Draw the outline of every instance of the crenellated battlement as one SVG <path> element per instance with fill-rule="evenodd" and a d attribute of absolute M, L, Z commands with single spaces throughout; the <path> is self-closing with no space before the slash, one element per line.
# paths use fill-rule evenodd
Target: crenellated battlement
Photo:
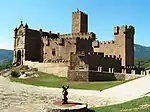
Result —
<path fill-rule="evenodd" d="M 121 60 L 121 58 L 116 56 L 117 55 L 106 55 L 103 57 L 107 60 L 108 59 Z"/>
<path fill-rule="evenodd" d="M 90 39 L 95 39 L 95 34 L 92 32 L 89 33 L 89 32 L 85 33 L 78 33 L 64 34 L 60 34 L 59 37 L 62 38 L 78 38 L 76 37 L 83 39 L 85 38 Z"/>
<path fill-rule="evenodd" d="M 100 56 L 104 56 L 104 53 L 102 52 L 88 52 L 87 55 L 95 55 Z"/>
<path fill-rule="evenodd" d="M 140 68 L 142 67 L 132 66 L 127 66 L 124 68 L 129 69 L 133 69 Z"/>
<path fill-rule="evenodd" d="M 86 35 L 90 35 L 94 33 L 92 32 L 82 32 L 80 33 L 76 33 L 64 34 L 60 34 L 60 36 L 71 36 L 69 35 L 76 36 L 80 36 L 84 35 L 82 36 Z"/>
<path fill-rule="evenodd" d="M 73 12 L 71 13 L 74 14 L 75 14 L 80 12 L 82 12 L 78 10 Z"/>
<path fill-rule="evenodd" d="M 78 9 L 75 11 L 71 13 L 74 14 L 82 13 L 86 15 L 87 15 L 87 14 L 83 12 Z"/>
<path fill-rule="evenodd" d="M 49 39 L 47 40 L 59 41 L 63 39 L 61 38 L 55 38 L 48 36 L 42 36 L 42 40 L 46 40 Z"/>
<path fill-rule="evenodd" d="M 92 56 L 97 55 L 98 56 L 99 55 L 103 56 L 102 55 L 104 56 L 104 53 L 102 52 L 89 52 L 79 51 L 76 53 L 70 53 L 74 55 L 76 54 L 79 55 L 88 56 L 86 55 L 90 56 L 88 55 L 94 55 Z"/>
<path fill-rule="evenodd" d="M 71 53 L 72 56 L 76 56 L 75 55 L 80 57 L 84 57 L 82 58 L 93 60 L 91 59 L 98 58 L 104 60 L 109 60 L 110 62 L 114 61 L 121 61 L 121 58 L 116 56 L 117 55 L 104 55 L 104 53 L 102 52 L 87 52 L 82 51 L 75 53 Z M 85 57 L 90 57 L 88 58 Z M 113 62 L 113 63 L 114 63 L 115 62 Z"/>
<path fill-rule="evenodd" d="M 67 37 L 68 38 L 62 38 L 65 39 L 67 41 L 73 42 L 74 41 L 75 43 L 76 39 L 75 38 L 71 38 Z"/>
<path fill-rule="evenodd" d="M 65 60 L 61 59 L 63 60 L 48 60 L 48 63 L 69 63 L 69 60 Z"/>
<path fill-rule="evenodd" d="M 42 39 L 43 41 L 47 43 L 47 46 L 49 42 L 52 41 L 59 45 L 64 45 L 64 38 L 52 38 L 47 36 L 43 36 Z"/>
<path fill-rule="evenodd" d="M 119 26 L 115 26 L 114 29 L 114 35 L 116 35 L 122 33 L 130 33 L 134 35 L 135 31 L 135 28 L 133 26 L 129 25 L 130 26 L 124 25 L 120 27 Z"/>
<path fill-rule="evenodd" d="M 116 42 L 113 40 L 109 41 L 99 41 L 100 46 L 101 45 L 110 44 L 114 44 Z"/>
<path fill-rule="evenodd" d="M 44 44 L 49 45 L 49 39 L 51 39 L 47 36 L 42 36 L 41 40 L 42 40 Z"/>
<path fill-rule="evenodd" d="M 42 36 L 42 39 L 45 40 L 51 38 L 48 36 Z"/>
<path fill-rule="evenodd" d="M 97 46 L 97 48 L 101 46 L 102 45 L 108 45 L 113 44 L 114 46 L 115 42 L 114 40 L 108 41 L 99 41 L 97 40 L 92 42 L 92 46 L 96 48 Z"/>

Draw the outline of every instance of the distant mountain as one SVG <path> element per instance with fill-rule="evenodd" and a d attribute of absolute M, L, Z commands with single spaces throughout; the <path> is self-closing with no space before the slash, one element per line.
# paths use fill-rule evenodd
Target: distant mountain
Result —
<path fill-rule="evenodd" d="M 134 47 L 134 57 L 137 58 L 150 58 L 150 47 L 143 46 L 141 45 L 135 44 Z"/>
<path fill-rule="evenodd" d="M 143 46 L 141 45 L 135 44 L 134 47 L 134 55 L 135 53 L 134 57 L 137 58 L 150 58 L 150 47 Z M 12 50 L 0 49 L 0 60 L 11 59 L 13 59 L 13 51 Z"/>
<path fill-rule="evenodd" d="M 12 50 L 0 49 L 0 60 L 11 59 L 13 59 L 13 51 Z"/>

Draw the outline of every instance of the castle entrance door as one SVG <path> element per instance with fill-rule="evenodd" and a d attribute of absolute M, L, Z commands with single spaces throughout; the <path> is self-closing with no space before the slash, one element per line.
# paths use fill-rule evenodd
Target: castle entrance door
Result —
<path fill-rule="evenodd" d="M 19 64 L 20 66 L 21 62 L 21 51 L 19 49 L 17 52 L 17 64 Z"/>

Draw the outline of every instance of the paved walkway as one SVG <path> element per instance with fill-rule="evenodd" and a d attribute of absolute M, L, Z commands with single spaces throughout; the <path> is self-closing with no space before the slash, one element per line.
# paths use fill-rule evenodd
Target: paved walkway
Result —
<path fill-rule="evenodd" d="M 45 108 L 50 107 L 53 105 L 51 104 L 53 100 L 61 100 L 61 97 L 62 89 L 58 88 L 53 88 L 39 87 L 28 85 L 12 82 L 11 83 L 9 79 L 4 78 L 0 76 L 0 105 L 1 103 L 0 108 L 1 112 L 30 112 L 40 112 Z M 94 106 L 101 106 L 114 104 L 121 103 L 135 99 L 140 97 L 149 92 L 150 92 L 150 76 L 146 76 L 126 83 L 106 90 L 100 91 L 86 90 L 72 89 L 68 89 L 69 94 L 68 99 L 74 101 L 87 103 L 89 107 Z"/>

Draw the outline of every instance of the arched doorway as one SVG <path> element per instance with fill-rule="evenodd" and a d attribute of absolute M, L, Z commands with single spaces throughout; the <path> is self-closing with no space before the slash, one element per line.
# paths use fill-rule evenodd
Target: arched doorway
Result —
<path fill-rule="evenodd" d="M 21 62 L 21 51 L 19 49 L 17 52 L 17 64 L 19 64 L 20 66 Z"/>

